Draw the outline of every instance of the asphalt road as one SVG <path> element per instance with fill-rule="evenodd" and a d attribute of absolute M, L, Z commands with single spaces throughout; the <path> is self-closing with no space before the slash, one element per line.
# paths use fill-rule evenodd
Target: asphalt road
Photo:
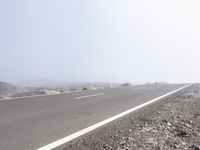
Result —
<path fill-rule="evenodd" d="M 126 110 L 141 104 L 184 86 L 184 84 L 179 84 L 175 85 L 151 85 L 132 87 L 128 87 L 91 91 L 87 91 L 75 93 L 47 96 L 24 98 L 15 99 L 6 101 L 0 101 L 0 150 L 30 150 L 39 148 L 57 140 L 80 130 L 113 116 Z"/>

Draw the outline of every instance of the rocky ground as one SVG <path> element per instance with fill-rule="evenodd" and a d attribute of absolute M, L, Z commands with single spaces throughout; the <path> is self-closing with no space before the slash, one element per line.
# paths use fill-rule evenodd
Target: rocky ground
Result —
<path fill-rule="evenodd" d="M 180 92 L 175 94 L 149 106 L 120 119 L 98 129 L 84 136 L 62 146 L 56 149 L 63 150 L 88 150 L 92 149 L 93 150 L 97 149 L 102 150 L 188 150 L 200 150 L 200 85 L 196 84 Z"/>

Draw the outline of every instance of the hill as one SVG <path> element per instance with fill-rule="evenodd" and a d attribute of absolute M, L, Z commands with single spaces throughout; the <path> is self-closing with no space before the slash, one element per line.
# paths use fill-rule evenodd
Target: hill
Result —
<path fill-rule="evenodd" d="M 14 92 L 17 92 L 18 89 L 17 86 L 15 86 L 11 84 L 5 82 L 1 82 L 0 80 L 0 95 L 8 95 Z"/>

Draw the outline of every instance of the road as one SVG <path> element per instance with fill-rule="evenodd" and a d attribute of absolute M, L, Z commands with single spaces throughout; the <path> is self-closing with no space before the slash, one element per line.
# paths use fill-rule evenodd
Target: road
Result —
<path fill-rule="evenodd" d="M 173 85 L 152 85 L 129 87 L 125 87 L 90 91 L 86 91 L 75 93 L 36 97 L 22 98 L 5 101 L 0 101 L 0 150 L 31 150 L 39 148 L 57 140 L 78 131 L 115 115 L 153 99 L 184 86 L 184 84 L 175 84 Z"/>

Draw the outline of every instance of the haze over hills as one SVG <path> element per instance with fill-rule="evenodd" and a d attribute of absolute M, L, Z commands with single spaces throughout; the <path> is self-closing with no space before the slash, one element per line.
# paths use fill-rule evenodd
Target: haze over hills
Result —
<path fill-rule="evenodd" d="M 17 92 L 18 91 L 18 87 L 14 85 L 4 82 L 1 82 L 0 80 L 0 95 L 8 95 L 14 92 Z"/>
<path fill-rule="evenodd" d="M 46 87 L 55 88 L 53 87 L 62 88 L 60 87 L 65 88 L 79 88 L 85 86 L 91 85 L 100 86 L 107 85 L 105 84 L 119 85 L 118 83 L 108 82 L 72 82 L 71 80 L 71 82 L 55 80 L 25 80 L 21 81 L 17 81 L 13 82 L 15 84 L 22 87 Z"/>
<path fill-rule="evenodd" d="M 136 85 L 134 86 L 141 85 L 145 85 L 143 84 L 135 84 L 127 82 L 123 83 L 103 82 L 64 82 L 60 81 L 44 80 L 28 80 L 30 81 L 11 82 L 12 83 L 4 82 L 0 81 L 0 99 L 8 99 L 12 98 L 28 96 L 41 95 L 48 95 L 64 93 L 68 93 L 76 91 L 91 90 L 101 89 L 108 88 L 113 88 L 123 86 L 129 86 Z M 164 82 L 157 82 L 153 83 L 147 82 L 149 83 L 145 83 L 146 85 L 157 84 L 168 84 L 170 83 Z"/>
<path fill-rule="evenodd" d="M 37 81 L 28 81 L 18 82 L 14 82 L 14 84 L 9 83 L 5 82 L 0 82 L 0 99 L 8 99 L 12 98 L 28 96 L 39 95 L 46 95 L 53 94 L 66 93 L 74 91 L 87 90 L 93 90 L 103 88 L 117 87 L 121 85 L 120 84 L 114 83 L 103 83 L 83 82 L 65 82 L 51 81 L 43 80 L 39 80 Z"/>

